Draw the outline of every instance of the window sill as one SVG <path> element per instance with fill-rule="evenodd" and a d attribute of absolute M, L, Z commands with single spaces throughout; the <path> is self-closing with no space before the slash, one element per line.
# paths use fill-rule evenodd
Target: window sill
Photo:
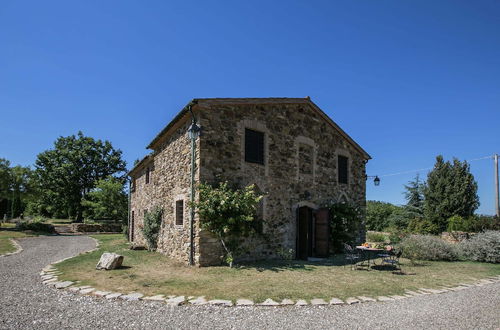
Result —
<path fill-rule="evenodd" d="M 245 159 L 245 163 L 256 165 L 259 165 L 265 167 L 265 163 L 255 162 L 250 161 L 246 160 Z"/>

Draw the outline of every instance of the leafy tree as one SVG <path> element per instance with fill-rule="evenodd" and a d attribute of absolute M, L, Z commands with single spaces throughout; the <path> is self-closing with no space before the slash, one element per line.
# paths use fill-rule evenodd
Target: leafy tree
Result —
<path fill-rule="evenodd" d="M 390 203 L 383 202 L 379 201 L 367 201 L 366 212 L 366 229 L 376 231 L 381 231 L 390 226 L 389 218 L 398 208 L 398 207 Z"/>
<path fill-rule="evenodd" d="M 424 192 L 424 213 L 426 218 L 434 224 L 439 231 L 444 231 L 447 227 L 447 222 L 450 217 L 457 215 L 466 218 L 472 216 L 474 212 L 479 206 L 479 201 L 477 193 L 477 184 L 473 176 L 470 172 L 470 166 L 466 161 L 462 162 L 455 158 L 452 163 L 448 161 L 444 161 L 442 156 L 438 155 L 433 170 L 428 174 L 427 183 Z"/>
<path fill-rule="evenodd" d="M 0 159 L 0 217 L 7 213 L 12 218 L 20 216 L 24 211 L 26 204 L 31 192 L 29 188 L 30 186 L 31 176 L 32 170 L 28 167 L 19 166 L 19 165 L 11 167 L 9 161 L 5 159 Z"/>
<path fill-rule="evenodd" d="M 11 168 L 11 179 L 10 183 L 11 199 L 11 216 L 14 218 L 19 216 L 23 214 L 30 191 L 29 187 L 31 175 L 32 170 L 28 167 L 23 167 L 19 165 Z"/>
<path fill-rule="evenodd" d="M 124 183 L 121 179 L 113 177 L 107 177 L 109 178 L 98 180 L 96 183 L 96 188 L 89 192 L 82 201 L 82 204 L 85 208 L 84 213 L 85 218 L 95 219 L 110 219 L 122 222 L 124 224 L 126 223 L 128 212 L 128 202 L 127 195 L 124 190 Z"/>
<path fill-rule="evenodd" d="M 397 207 L 387 220 L 389 224 L 389 226 L 392 230 L 397 229 L 398 231 L 401 230 L 406 230 L 410 222 L 414 217 L 415 214 L 410 209 L 405 206 L 401 206 L 403 207 Z"/>
<path fill-rule="evenodd" d="M 407 183 L 409 184 L 404 186 L 406 191 L 404 192 L 407 203 L 406 206 L 407 206 L 416 212 L 423 214 L 424 196 L 425 183 L 420 180 L 419 174 L 417 174 L 414 180 Z"/>
<path fill-rule="evenodd" d="M 414 180 L 408 182 L 408 185 L 404 185 L 405 190 L 404 193 L 407 204 L 399 208 L 398 211 L 392 214 L 389 220 L 393 228 L 400 230 L 404 230 L 412 228 L 418 232 L 427 231 L 428 225 L 427 223 L 418 224 L 424 220 L 423 213 L 425 183 L 421 181 L 419 175 L 417 174 Z"/>
<path fill-rule="evenodd" d="M 199 184 L 199 202 L 195 202 L 193 206 L 196 207 L 201 220 L 200 223 L 201 228 L 214 234 L 220 241 L 226 253 L 225 258 L 226 262 L 232 267 L 239 240 L 254 231 L 254 226 L 252 226 L 255 217 L 257 206 L 263 196 L 256 194 L 254 185 L 250 185 L 242 189 L 234 189 L 229 186 L 228 182 L 224 182 L 215 187 L 208 184 Z"/>
<path fill-rule="evenodd" d="M 11 180 L 10 163 L 7 159 L 1 158 L 0 159 L 0 201 L 5 200 L 9 198 L 10 184 Z"/>
<path fill-rule="evenodd" d="M 83 208 L 81 201 L 94 187 L 98 180 L 122 173 L 126 170 L 126 163 L 121 159 L 122 151 L 113 148 L 109 141 L 103 141 L 84 136 L 81 131 L 76 136 L 60 137 L 55 141 L 53 149 L 40 153 L 35 163 L 38 188 L 41 195 L 38 207 L 52 214 L 57 213 L 75 217 L 78 222 L 83 220 Z"/>
<path fill-rule="evenodd" d="M 0 223 L 3 219 L 3 215 L 9 212 L 9 199 L 11 195 L 9 194 L 10 190 L 11 175 L 10 168 L 10 162 L 4 158 L 0 158 L 0 216 Z"/>

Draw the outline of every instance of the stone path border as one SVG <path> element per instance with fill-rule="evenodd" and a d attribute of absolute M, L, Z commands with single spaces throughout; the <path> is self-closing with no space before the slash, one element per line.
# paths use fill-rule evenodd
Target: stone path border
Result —
<path fill-rule="evenodd" d="M 0 257 L 4 257 L 12 255 L 19 253 L 23 251 L 23 249 L 19 243 L 16 240 L 12 238 L 9 239 L 12 244 L 16 249 L 15 251 L 8 253 L 0 255 Z"/>
<path fill-rule="evenodd" d="M 312 305 L 313 306 L 323 306 L 346 305 L 401 300 L 423 295 L 434 294 L 440 294 L 448 292 L 469 289 L 478 286 L 482 286 L 495 283 L 500 281 L 500 275 L 494 276 L 479 280 L 473 283 L 461 283 L 456 286 L 445 286 L 437 289 L 433 288 L 420 288 L 417 290 L 406 290 L 404 295 L 381 296 L 375 297 L 360 296 L 356 297 L 350 297 L 344 300 L 336 298 L 332 298 L 328 302 L 323 299 L 315 298 L 308 301 L 304 299 L 300 299 L 295 302 L 289 299 L 284 299 L 281 301 L 275 301 L 269 298 L 260 303 L 255 303 L 251 300 L 245 299 L 239 299 L 234 303 L 230 300 L 224 300 L 218 299 L 212 300 L 208 300 L 203 297 L 166 295 L 145 296 L 141 293 L 137 292 L 124 293 L 108 291 L 100 291 L 90 286 L 78 286 L 78 282 L 66 281 L 59 281 L 58 276 L 62 274 L 54 265 L 74 257 L 69 257 L 52 263 L 43 268 L 40 274 L 42 282 L 47 285 L 59 289 L 66 289 L 71 292 L 83 295 L 87 295 L 107 299 L 121 299 L 127 301 L 146 301 L 166 304 L 170 306 L 190 305 L 194 306 L 201 305 L 212 305 L 228 307 L 236 306 L 241 307 L 255 306 L 264 308 L 269 307 L 300 306 Z M 98 241 L 95 239 L 97 247 L 92 250 L 82 253 L 83 254 L 89 253 L 97 250 L 99 245 Z"/>

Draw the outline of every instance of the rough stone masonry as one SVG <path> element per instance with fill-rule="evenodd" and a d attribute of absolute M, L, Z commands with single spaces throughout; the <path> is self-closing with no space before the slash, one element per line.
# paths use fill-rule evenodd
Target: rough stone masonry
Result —
<path fill-rule="evenodd" d="M 194 114 L 202 128 L 202 135 L 196 140 L 196 162 L 195 181 L 214 183 L 226 180 L 241 187 L 252 184 L 265 195 L 258 212 L 263 222 L 262 230 L 264 235 L 242 241 L 248 252 L 240 258 L 250 259 L 276 258 L 280 249 L 297 249 L 299 238 L 297 208 L 307 207 L 314 211 L 333 202 L 349 202 L 365 208 L 365 165 L 370 156 L 319 108 L 308 98 L 228 98 L 224 99 L 195 99 Z M 177 260 L 187 262 L 190 248 L 189 232 L 190 166 L 191 162 L 190 141 L 186 133 L 191 121 L 191 115 L 185 107 L 153 140 L 147 147 L 153 151 L 136 165 L 129 174 L 133 183 L 131 198 L 130 238 L 137 244 L 145 244 L 141 231 L 145 214 L 156 206 L 162 207 L 164 212 L 158 246 L 159 251 Z M 195 262 L 200 265 L 211 265 L 220 263 L 222 253 L 220 243 L 208 233 L 200 230 L 198 216 L 195 220 Z M 245 139 L 247 129 L 263 135 L 263 162 L 248 162 L 245 157 L 246 148 Z M 346 183 L 339 180 L 339 156 L 347 157 L 347 174 Z"/>

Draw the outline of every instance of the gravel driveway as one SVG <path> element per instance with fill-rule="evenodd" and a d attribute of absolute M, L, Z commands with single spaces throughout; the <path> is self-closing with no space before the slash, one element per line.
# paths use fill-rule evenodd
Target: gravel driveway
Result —
<path fill-rule="evenodd" d="M 83 236 L 54 236 L 32 238 L 19 240 L 25 251 L 18 254 L 0 258 L 0 329 L 31 328 L 111 328 L 115 329 L 162 328 L 236 328 L 240 329 L 257 328 L 261 329 L 344 328 L 400 329 L 405 328 L 474 329 L 500 329 L 500 282 L 493 284 L 443 294 L 419 296 L 398 301 L 369 303 L 348 306 L 260 308 L 249 307 L 229 308 L 210 306 L 192 306 L 170 307 L 159 303 L 113 301 L 77 295 L 47 287 L 40 282 L 39 271 L 49 263 L 93 248 L 95 243 L 90 238 Z"/>

